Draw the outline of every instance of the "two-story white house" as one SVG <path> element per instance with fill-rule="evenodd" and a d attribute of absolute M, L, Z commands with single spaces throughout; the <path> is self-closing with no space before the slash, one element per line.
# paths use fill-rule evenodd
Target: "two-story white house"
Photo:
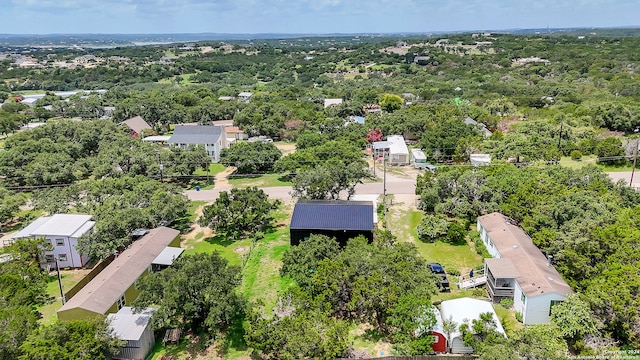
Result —
<path fill-rule="evenodd" d="M 221 126 L 201 126 L 183 125 L 175 127 L 173 135 L 168 139 L 167 143 L 171 146 L 179 147 L 185 150 L 189 145 L 198 146 L 203 146 L 207 152 L 208 156 L 211 158 L 212 162 L 216 163 L 220 161 L 220 154 L 223 149 L 228 147 L 228 142 L 225 127 Z"/>
<path fill-rule="evenodd" d="M 497 302 L 504 298 L 513 299 L 515 311 L 521 314 L 524 324 L 545 324 L 550 322 L 551 308 L 556 304 L 563 301 L 567 295 L 573 292 L 571 288 L 551 264 L 551 258 L 547 258 L 535 245 L 527 234 L 509 218 L 498 212 L 478 217 L 477 228 L 484 244 L 488 251 L 494 258 L 485 260 L 485 274 L 487 278 L 487 290 L 493 301 Z"/>
<path fill-rule="evenodd" d="M 12 239 L 31 238 L 43 238 L 48 246 L 43 254 L 43 267 L 49 266 L 55 268 L 57 259 L 59 267 L 81 268 L 86 264 L 89 259 L 86 255 L 80 254 L 77 249 L 78 239 L 91 231 L 95 227 L 95 222 L 91 220 L 92 215 L 80 214 L 56 214 L 52 216 L 42 217 L 37 219 L 13 236 Z"/>

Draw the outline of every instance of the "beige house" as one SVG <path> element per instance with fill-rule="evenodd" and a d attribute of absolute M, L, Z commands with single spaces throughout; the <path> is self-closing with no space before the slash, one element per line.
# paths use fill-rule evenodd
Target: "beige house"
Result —
<path fill-rule="evenodd" d="M 103 270 L 60 308 L 57 313 L 60 320 L 65 321 L 84 319 L 116 313 L 122 308 L 131 304 L 139 294 L 137 286 L 138 280 L 153 271 L 154 267 L 166 266 L 179 256 L 181 252 L 179 248 L 180 234 L 178 230 L 165 227 L 159 227 L 149 231 L 139 239 L 135 241 L 125 250 L 121 253 Z M 171 254 L 169 259 L 165 256 L 167 253 Z"/>

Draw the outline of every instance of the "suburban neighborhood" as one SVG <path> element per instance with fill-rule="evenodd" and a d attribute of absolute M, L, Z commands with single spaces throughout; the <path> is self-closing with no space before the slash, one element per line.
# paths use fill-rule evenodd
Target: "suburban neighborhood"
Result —
<path fill-rule="evenodd" d="M 636 176 L 640 124 L 635 53 L 640 41 L 635 29 L 609 29 L 605 32 L 563 31 L 554 34 L 477 32 L 453 34 L 319 36 L 154 42 L 150 36 L 131 46 L 26 46 L 0 39 L 0 359 L 138 359 L 142 360 L 231 359 L 523 359 L 632 358 L 640 345 L 637 259 L 640 234 L 640 176 Z M 55 38 L 52 43 L 80 41 L 72 38 Z"/>

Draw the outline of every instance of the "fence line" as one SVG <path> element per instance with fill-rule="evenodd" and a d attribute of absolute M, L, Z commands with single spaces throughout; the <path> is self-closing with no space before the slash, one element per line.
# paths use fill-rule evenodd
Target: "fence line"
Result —
<path fill-rule="evenodd" d="M 88 283 L 92 280 L 107 266 L 116 258 L 113 254 L 99 263 L 83 278 L 74 286 L 70 290 L 65 293 L 65 300 L 68 301 L 74 296 Z"/>

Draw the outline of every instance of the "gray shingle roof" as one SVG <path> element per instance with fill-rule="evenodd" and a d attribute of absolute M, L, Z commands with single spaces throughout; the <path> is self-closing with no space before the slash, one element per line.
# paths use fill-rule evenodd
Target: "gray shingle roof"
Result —
<path fill-rule="evenodd" d="M 335 230 L 345 230 L 372 231 L 374 228 L 373 213 L 373 203 L 369 201 L 316 200 L 301 200 L 295 206 L 290 226 L 291 229 Z"/>
<path fill-rule="evenodd" d="M 176 126 L 173 134 L 167 143 L 184 144 L 192 144 L 196 145 L 209 144 L 214 144 L 219 140 L 222 134 L 222 127 L 218 126 Z"/>

